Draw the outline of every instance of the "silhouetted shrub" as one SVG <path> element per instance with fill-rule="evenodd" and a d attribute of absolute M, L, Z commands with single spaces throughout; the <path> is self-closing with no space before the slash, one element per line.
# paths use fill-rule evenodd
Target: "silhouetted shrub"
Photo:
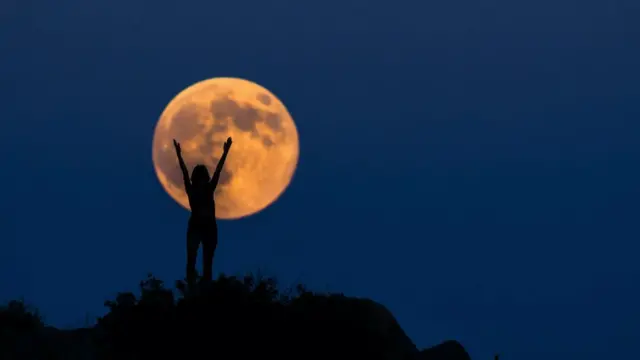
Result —
<path fill-rule="evenodd" d="M 11 355 L 10 359 L 35 358 L 57 359 L 90 358 L 107 360 L 116 359 L 151 359 L 204 357 L 208 359 L 250 358 L 303 359 L 325 359 L 330 358 L 368 360 L 389 359 L 413 359 L 421 355 L 430 359 L 435 352 L 421 354 L 407 337 L 386 308 L 370 300 L 350 298 L 342 294 L 318 293 L 310 291 L 300 284 L 279 291 L 275 278 L 250 274 L 240 277 L 221 275 L 218 279 L 192 292 L 186 290 L 183 281 L 176 282 L 176 290 L 168 289 L 162 281 L 150 274 L 139 285 L 139 293 L 123 292 L 103 304 L 109 309 L 91 329 L 79 329 L 72 332 L 57 331 L 46 339 L 41 336 L 30 340 L 28 349 L 40 347 L 46 349 L 38 353 L 22 351 L 27 357 Z M 22 302 L 11 302 L 0 314 L 0 323 L 8 319 L 8 328 L 34 332 L 43 327 L 42 321 L 37 312 L 29 312 Z M 67 345 L 74 342 L 78 344 L 74 354 Z"/>
<path fill-rule="evenodd" d="M 276 279 L 249 274 L 241 279 L 223 274 L 209 285 L 201 287 L 197 294 L 187 294 L 182 283 L 178 283 L 179 295 L 176 299 L 173 292 L 164 288 L 163 283 L 151 275 L 140 284 L 141 299 L 130 293 L 119 293 L 115 300 L 105 302 L 110 312 L 97 321 L 103 335 L 104 354 L 108 358 L 119 358 L 130 355 L 142 359 L 171 354 L 177 356 L 191 356 L 206 355 L 217 358 L 253 356 L 285 358 L 319 358 L 329 356 L 343 358 L 348 355 L 355 358 L 364 355 L 371 360 L 376 358 L 376 344 L 384 344 L 381 340 L 363 331 L 357 310 L 342 294 L 320 294 L 309 291 L 301 284 L 279 292 Z"/>
<path fill-rule="evenodd" d="M 29 306 L 22 300 L 12 300 L 7 304 L 0 307 L 0 359 L 7 359 L 16 358 L 16 355 L 21 354 L 33 358 L 46 354 L 42 352 L 38 352 L 39 349 L 34 349 L 34 345 L 38 342 L 39 331 L 44 328 L 44 324 L 38 310 Z"/>
<path fill-rule="evenodd" d="M 0 328 L 3 332 L 7 330 L 24 332 L 25 331 L 33 331 L 43 327 L 44 325 L 42 318 L 37 309 L 31 307 L 25 304 L 24 300 L 12 300 L 6 305 L 0 307 Z"/>

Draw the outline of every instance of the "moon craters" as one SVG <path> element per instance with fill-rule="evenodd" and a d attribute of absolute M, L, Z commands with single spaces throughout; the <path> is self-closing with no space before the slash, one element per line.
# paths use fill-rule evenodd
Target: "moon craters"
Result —
<path fill-rule="evenodd" d="M 236 128 L 244 132 L 249 132 L 254 136 L 260 136 L 257 126 L 258 123 L 264 123 L 275 132 L 279 132 L 282 128 L 282 120 L 278 113 L 262 110 L 255 107 L 248 103 L 240 103 L 229 96 L 224 98 L 213 100 L 210 104 L 211 113 L 214 119 L 214 131 L 222 131 L 226 130 L 228 121 L 232 121 Z M 267 94 L 259 94 L 255 96 L 260 99 L 263 104 L 270 104 L 272 100 Z M 264 145 L 268 147 L 274 144 L 273 139 L 268 139 L 262 135 Z"/>
<path fill-rule="evenodd" d="M 263 104 L 267 106 L 269 106 L 272 102 L 271 97 L 268 95 L 264 93 L 259 93 L 256 95 L 256 99 Z"/>
<path fill-rule="evenodd" d="M 273 140 L 272 140 L 268 137 L 267 136 L 263 136 L 262 138 L 262 142 L 264 146 L 268 148 L 269 147 L 273 146 L 274 144 Z"/>
<path fill-rule="evenodd" d="M 212 155 L 219 146 L 215 146 L 214 142 L 209 139 L 211 138 L 206 138 L 201 142 L 198 147 L 199 152 L 200 152 L 203 156 L 208 157 L 211 153 Z"/>
<path fill-rule="evenodd" d="M 281 130 L 282 126 L 281 124 L 282 120 L 278 114 L 276 113 L 267 113 L 265 121 L 266 123 L 272 130 L 277 131 Z"/>
<path fill-rule="evenodd" d="M 215 119 L 231 119 L 239 130 L 246 132 L 256 132 L 256 123 L 261 121 L 260 111 L 249 104 L 242 105 L 235 101 L 229 97 L 213 100 L 211 103 L 211 113 Z"/>
<path fill-rule="evenodd" d="M 239 108 L 239 105 L 229 97 L 225 97 L 217 99 L 210 101 L 210 108 L 213 118 L 218 120 L 229 119 L 233 117 L 236 113 Z"/>
<path fill-rule="evenodd" d="M 177 167 L 176 161 L 176 157 L 175 152 L 173 148 L 165 149 L 159 147 L 154 149 L 155 155 L 157 160 L 157 164 L 162 164 L 161 167 L 165 164 L 176 164 L 175 166 Z M 183 188 L 182 175 L 180 171 L 163 171 L 163 173 L 169 183 L 174 186 L 181 189 Z"/>
<path fill-rule="evenodd" d="M 239 109 L 238 112 L 234 118 L 234 123 L 240 130 L 250 132 L 257 132 L 256 124 L 262 120 L 262 119 L 258 110 L 251 106 L 244 106 Z"/>
<path fill-rule="evenodd" d="M 169 132 L 175 136 L 175 138 L 182 142 L 191 140 L 204 130 L 204 125 L 192 119 L 199 119 L 203 114 L 203 110 L 196 104 L 189 103 L 182 106 L 174 115 L 172 119 Z"/>
<path fill-rule="evenodd" d="M 220 185 L 224 185 L 228 184 L 231 180 L 233 176 L 233 174 L 230 168 L 228 167 L 223 167 L 220 176 L 218 183 Z M 213 163 L 217 164 L 219 160 L 219 158 L 215 158 Z M 220 189 L 220 188 L 221 187 L 217 188 Z"/>

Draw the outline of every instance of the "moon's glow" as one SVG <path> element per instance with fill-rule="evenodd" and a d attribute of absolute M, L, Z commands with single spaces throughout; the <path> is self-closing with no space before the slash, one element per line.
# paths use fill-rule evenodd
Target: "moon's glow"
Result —
<path fill-rule="evenodd" d="M 152 156 L 155 170 L 160 182 L 169 195 L 184 208 L 190 209 L 172 140 L 176 139 L 181 145 L 184 159 L 190 172 L 196 164 L 205 164 L 211 175 L 222 153 L 222 145 L 230 135 L 234 141 L 224 166 L 216 192 L 216 217 L 223 219 L 236 219 L 251 215 L 267 207 L 279 197 L 290 183 L 298 163 L 299 143 L 297 128 L 287 109 L 275 95 L 261 86 L 246 80 L 235 78 L 213 78 L 196 83 L 179 93 L 166 107 L 160 117 L 155 129 L 152 148 Z"/>

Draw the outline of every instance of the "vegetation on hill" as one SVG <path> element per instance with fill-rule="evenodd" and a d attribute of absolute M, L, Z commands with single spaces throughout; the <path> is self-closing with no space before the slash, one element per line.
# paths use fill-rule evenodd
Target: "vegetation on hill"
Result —
<path fill-rule="evenodd" d="M 419 358 L 468 359 L 468 355 L 456 341 L 446 343 L 452 357 L 416 349 L 386 308 L 370 300 L 350 298 L 341 294 L 315 293 L 300 285 L 280 291 L 274 279 L 249 275 L 240 278 L 222 275 L 216 280 L 191 292 L 186 291 L 183 282 L 178 282 L 175 291 L 167 288 L 161 280 L 149 275 L 140 285 L 140 293 L 136 295 L 130 292 L 120 293 L 114 299 L 104 302 L 109 311 L 90 328 L 63 331 L 45 326 L 40 315 L 20 301 L 13 301 L 0 310 L 0 359 L 146 359 L 204 357 L 211 359 L 263 358 L 288 359 L 415 359 Z"/>

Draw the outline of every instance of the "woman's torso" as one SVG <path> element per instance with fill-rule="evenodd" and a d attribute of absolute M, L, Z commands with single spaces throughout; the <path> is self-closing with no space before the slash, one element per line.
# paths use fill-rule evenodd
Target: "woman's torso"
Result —
<path fill-rule="evenodd" d="M 215 220 L 215 210 L 214 191 L 213 187 L 208 184 L 205 186 L 193 186 L 188 193 L 189 203 L 191 210 L 191 217 L 202 220 Z"/>

